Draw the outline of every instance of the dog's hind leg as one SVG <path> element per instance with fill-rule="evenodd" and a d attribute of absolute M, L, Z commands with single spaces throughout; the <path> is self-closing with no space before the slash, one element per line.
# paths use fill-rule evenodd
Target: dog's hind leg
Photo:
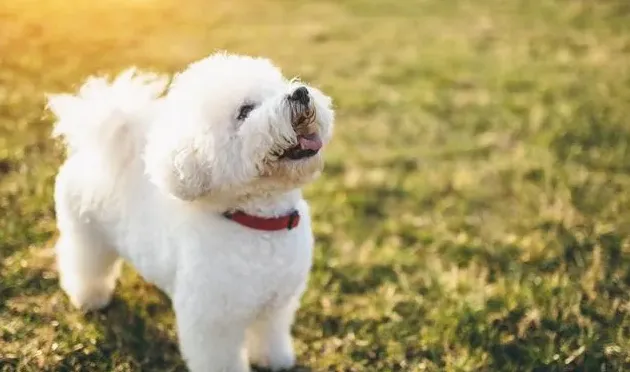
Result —
<path fill-rule="evenodd" d="M 56 196 L 56 208 L 57 220 L 60 236 L 55 248 L 57 264 L 60 276 L 60 284 L 69 297 L 73 305 L 84 310 L 92 310 L 102 308 L 109 303 L 119 275 L 121 263 L 116 252 L 107 242 L 100 230 L 100 226 L 94 221 L 79 212 L 76 196 L 66 190 L 68 183 L 64 183 L 61 174 L 60 181 L 57 185 Z"/>
<path fill-rule="evenodd" d="M 121 263 L 115 251 L 106 245 L 91 228 L 84 223 L 80 223 L 64 229 L 56 246 L 57 263 L 59 271 L 61 286 L 69 297 L 73 305 L 84 310 L 93 310 L 103 308 L 110 302 L 120 270 Z"/>

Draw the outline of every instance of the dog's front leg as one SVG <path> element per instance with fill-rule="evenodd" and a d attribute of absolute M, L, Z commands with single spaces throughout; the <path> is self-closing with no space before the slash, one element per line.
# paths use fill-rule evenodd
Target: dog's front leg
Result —
<path fill-rule="evenodd" d="M 259 367 L 268 368 L 274 371 L 285 370 L 293 367 L 295 363 L 295 358 L 291 334 L 291 328 L 297 306 L 297 300 L 289 305 L 273 311 L 267 314 L 253 323 L 247 330 L 246 344 L 250 360 L 253 364 Z"/>
<path fill-rule="evenodd" d="M 175 299 L 174 304 L 180 350 L 189 370 L 193 372 L 249 372 L 250 368 L 244 346 L 245 326 L 234 320 L 225 309 L 215 310 L 207 303 L 199 303 L 193 298 Z"/>

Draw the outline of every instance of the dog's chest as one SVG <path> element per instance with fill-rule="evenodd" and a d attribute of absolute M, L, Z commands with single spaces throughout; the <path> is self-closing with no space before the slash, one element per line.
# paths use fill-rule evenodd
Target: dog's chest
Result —
<path fill-rule="evenodd" d="M 300 294 L 304 287 L 311 267 L 312 241 L 300 233 L 296 236 L 291 234 L 279 239 L 259 239 L 249 247 L 243 247 L 243 255 L 239 257 L 241 262 L 235 295 L 239 297 L 249 305 L 255 313 L 263 313 L 268 310 L 284 306 L 293 298 Z"/>
<path fill-rule="evenodd" d="M 302 244 L 295 246 L 286 245 L 282 246 L 271 244 L 267 252 L 261 251 L 256 260 L 256 267 L 251 269 L 253 275 L 249 276 L 251 283 L 259 297 L 258 305 L 262 308 L 273 308 L 277 306 L 282 306 L 300 291 L 303 287 L 307 279 L 311 264 L 311 248 L 307 246 L 302 242 Z"/>

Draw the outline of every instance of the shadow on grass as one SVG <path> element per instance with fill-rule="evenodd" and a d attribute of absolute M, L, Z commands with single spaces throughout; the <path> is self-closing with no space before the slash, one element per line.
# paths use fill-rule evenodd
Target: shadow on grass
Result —
<path fill-rule="evenodd" d="M 170 302 L 167 297 L 157 291 L 161 304 L 143 309 L 132 308 L 125 300 L 115 296 L 108 307 L 98 312 L 93 312 L 86 315 L 87 320 L 98 325 L 103 337 L 98 348 L 102 355 L 117 356 L 113 359 L 126 361 L 131 365 L 140 370 L 163 371 L 186 371 L 184 364 L 180 356 L 176 339 L 168 334 L 168 329 L 162 324 L 153 318 L 164 312 L 169 311 Z"/>

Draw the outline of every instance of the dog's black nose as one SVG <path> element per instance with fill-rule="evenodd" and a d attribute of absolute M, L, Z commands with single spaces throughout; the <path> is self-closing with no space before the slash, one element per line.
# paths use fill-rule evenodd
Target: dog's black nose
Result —
<path fill-rule="evenodd" d="M 309 101 L 309 94 L 307 88 L 303 87 L 299 87 L 289 96 L 289 100 L 296 101 L 304 105 L 308 105 Z"/>

